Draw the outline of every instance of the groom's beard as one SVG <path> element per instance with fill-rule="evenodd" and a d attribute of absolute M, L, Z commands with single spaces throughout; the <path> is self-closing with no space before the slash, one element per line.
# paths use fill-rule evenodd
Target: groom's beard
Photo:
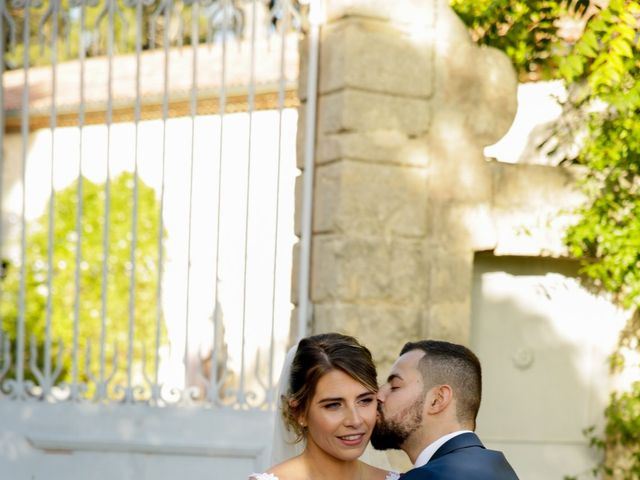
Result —
<path fill-rule="evenodd" d="M 423 409 L 425 400 L 425 396 L 420 396 L 416 401 L 397 416 L 401 421 L 386 419 L 381 408 L 379 408 L 379 415 L 370 439 L 373 447 L 378 450 L 400 449 L 406 440 L 422 425 L 423 415 Z"/>

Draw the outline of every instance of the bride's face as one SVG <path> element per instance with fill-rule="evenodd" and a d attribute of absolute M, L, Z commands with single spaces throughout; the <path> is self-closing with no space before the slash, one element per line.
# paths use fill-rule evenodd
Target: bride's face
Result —
<path fill-rule="evenodd" d="M 333 370 L 323 376 L 318 382 L 314 395 L 302 420 L 307 425 L 307 449 L 319 448 L 330 455 L 341 460 L 352 460 L 358 458 L 363 452 L 367 445 L 376 420 L 377 401 L 373 392 L 353 378 L 339 370 Z"/>

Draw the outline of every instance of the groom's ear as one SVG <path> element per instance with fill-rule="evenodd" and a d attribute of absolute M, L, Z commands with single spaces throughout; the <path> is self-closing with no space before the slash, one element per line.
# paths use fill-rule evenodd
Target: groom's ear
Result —
<path fill-rule="evenodd" d="M 433 387 L 427 394 L 426 403 L 428 413 L 433 415 L 441 412 L 447 408 L 453 399 L 453 392 L 450 385 L 445 384 Z"/>

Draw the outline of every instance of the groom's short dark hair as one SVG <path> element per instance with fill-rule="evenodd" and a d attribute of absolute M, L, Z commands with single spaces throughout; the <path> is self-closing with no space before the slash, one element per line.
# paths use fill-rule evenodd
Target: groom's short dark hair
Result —
<path fill-rule="evenodd" d="M 480 362 L 476 355 L 465 346 L 444 341 L 434 340 L 424 340 L 415 342 L 406 342 L 399 355 L 415 350 L 423 351 L 425 354 L 418 364 L 425 386 L 425 393 L 434 386 L 446 384 L 451 386 L 456 403 L 458 420 L 474 429 L 477 415 L 480 405 L 482 389 L 482 375 Z"/>

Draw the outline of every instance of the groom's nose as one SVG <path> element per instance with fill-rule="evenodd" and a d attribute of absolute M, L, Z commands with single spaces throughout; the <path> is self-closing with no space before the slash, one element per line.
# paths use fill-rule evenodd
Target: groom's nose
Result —
<path fill-rule="evenodd" d="M 376 395 L 377 399 L 380 403 L 384 403 L 385 400 L 389 390 L 389 385 L 390 384 L 386 383 L 380 387 Z"/>

